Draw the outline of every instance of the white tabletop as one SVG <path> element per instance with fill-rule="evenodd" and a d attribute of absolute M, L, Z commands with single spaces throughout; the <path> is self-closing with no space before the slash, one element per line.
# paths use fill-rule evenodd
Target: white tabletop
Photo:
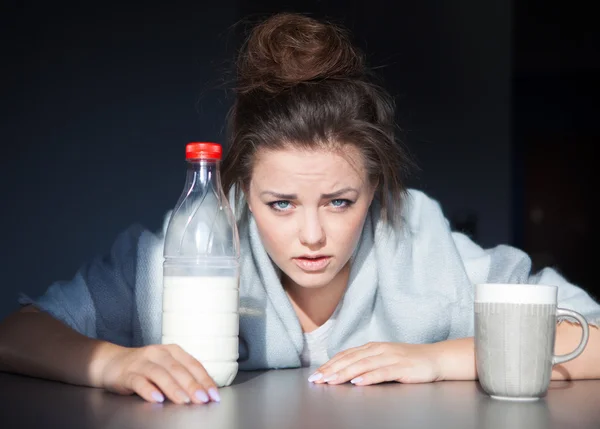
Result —
<path fill-rule="evenodd" d="M 395 383 L 361 387 L 349 384 L 334 386 L 316 385 L 306 382 L 310 372 L 307 368 L 240 373 L 233 385 L 220 390 L 222 402 L 203 405 L 149 404 L 134 395 L 124 397 L 97 389 L 69 385 L 10 374 L 0 373 L 0 427 L 83 429 L 109 428 L 120 429 L 126 428 L 163 429 L 194 428 L 295 429 L 320 428 L 335 429 L 420 428 L 468 429 L 472 428 L 549 429 L 557 428 L 582 429 L 600 428 L 600 380 L 565 382 L 552 382 L 548 394 L 536 402 L 525 403 L 507 402 L 491 399 L 482 391 L 477 382 L 442 382 L 427 384 L 406 385 Z"/>

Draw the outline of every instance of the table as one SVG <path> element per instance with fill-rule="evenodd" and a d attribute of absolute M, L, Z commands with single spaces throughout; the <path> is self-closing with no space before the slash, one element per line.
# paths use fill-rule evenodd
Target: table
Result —
<path fill-rule="evenodd" d="M 0 372 L 0 428 L 71 428 L 84 429 L 113 428 L 176 429 L 180 428 L 309 429 L 315 428 L 340 429 L 416 428 L 497 429 L 551 429 L 555 428 L 584 429 L 600 428 L 600 379 L 569 382 L 552 382 L 547 396 L 537 401 L 528 403 L 508 402 L 491 399 L 482 390 L 477 382 L 443 382 L 413 385 L 393 383 L 360 387 L 349 384 L 332 386 L 307 383 L 310 369 L 288 369 L 263 372 L 241 372 L 232 386 L 220 389 L 222 402 L 205 405 L 150 404 L 135 396 L 121 396 L 98 389 L 75 386 Z"/>

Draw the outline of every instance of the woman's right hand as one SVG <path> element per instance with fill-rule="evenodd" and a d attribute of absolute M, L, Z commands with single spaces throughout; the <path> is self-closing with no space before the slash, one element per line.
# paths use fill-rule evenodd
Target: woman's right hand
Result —
<path fill-rule="evenodd" d="M 200 404 L 212 401 L 219 402 L 220 398 L 217 387 L 200 362 L 183 350 L 180 346 L 173 344 L 167 345 L 151 345 L 140 348 L 122 348 L 110 358 L 103 369 L 101 375 L 101 386 L 110 391 L 125 395 L 136 393 L 148 402 L 163 402 L 165 397 L 178 404 L 183 404 L 192 402 Z"/>

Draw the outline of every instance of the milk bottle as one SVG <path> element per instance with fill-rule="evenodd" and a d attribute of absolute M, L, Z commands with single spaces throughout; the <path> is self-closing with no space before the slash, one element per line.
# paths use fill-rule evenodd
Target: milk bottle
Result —
<path fill-rule="evenodd" d="M 187 174 L 184 189 L 173 211 L 165 236 L 163 276 L 162 343 L 179 345 L 201 363 L 219 387 L 230 385 L 238 371 L 239 297 L 239 239 L 234 215 L 224 194 L 220 180 L 221 145 L 214 143 L 194 142 L 186 145 Z"/>

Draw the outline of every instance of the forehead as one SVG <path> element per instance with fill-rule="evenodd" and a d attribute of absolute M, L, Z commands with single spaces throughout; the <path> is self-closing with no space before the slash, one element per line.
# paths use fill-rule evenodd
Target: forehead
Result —
<path fill-rule="evenodd" d="M 273 184 L 277 184 L 301 178 L 325 181 L 332 180 L 353 182 L 358 185 L 366 180 L 366 171 L 362 155 L 357 148 L 351 145 L 345 145 L 342 150 L 318 149 L 306 149 L 288 148 L 277 150 L 269 150 L 259 149 L 254 158 L 252 173 L 252 180 L 261 182 L 266 180 Z"/>

